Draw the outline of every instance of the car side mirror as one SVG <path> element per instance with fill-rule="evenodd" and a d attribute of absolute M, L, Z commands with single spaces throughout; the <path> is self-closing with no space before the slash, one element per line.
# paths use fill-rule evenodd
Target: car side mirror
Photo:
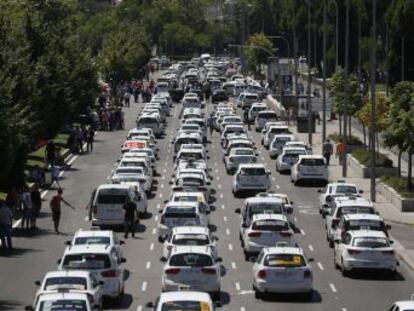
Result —
<path fill-rule="evenodd" d="M 34 308 L 31 306 L 25 306 L 24 310 L 25 309 L 27 311 L 34 311 Z"/>
<path fill-rule="evenodd" d="M 121 258 L 120 261 L 120 263 L 126 263 L 127 262 L 126 258 Z"/>
<path fill-rule="evenodd" d="M 323 193 L 322 189 L 318 189 L 317 192 L 319 193 Z"/>
<path fill-rule="evenodd" d="M 360 195 L 361 194 L 365 192 L 363 190 L 359 190 Z"/>
<path fill-rule="evenodd" d="M 60 265 L 61 263 L 61 259 L 59 259 L 58 261 L 57 259 L 57 264 Z"/>
<path fill-rule="evenodd" d="M 160 214 L 164 213 L 163 212 L 163 210 L 161 209 L 157 212 Z"/>
<path fill-rule="evenodd" d="M 214 235 L 214 240 L 218 241 L 219 239 L 219 237 L 215 236 Z"/>
<path fill-rule="evenodd" d="M 390 225 L 386 225 L 386 229 L 389 230 L 391 230 L 392 226 Z"/>
<path fill-rule="evenodd" d="M 168 203 L 168 200 L 164 200 L 163 202 L 164 204 Z"/>
<path fill-rule="evenodd" d="M 121 240 L 120 243 L 120 245 L 124 245 L 125 243 L 125 241 Z"/>
<path fill-rule="evenodd" d="M 40 286 L 41 284 L 42 283 L 38 280 L 33 283 L 37 286 Z"/>
<path fill-rule="evenodd" d="M 336 244 L 340 244 L 342 241 L 339 239 L 335 239 L 334 242 Z"/>
<path fill-rule="evenodd" d="M 146 305 L 146 308 L 154 308 L 155 306 L 156 305 L 152 302 L 148 302 Z"/>
<path fill-rule="evenodd" d="M 244 223 L 242 223 L 242 228 L 248 228 L 248 225 Z"/>
<path fill-rule="evenodd" d="M 208 181 L 207 180 L 206 185 L 211 185 L 211 183 L 212 182 Z"/>
<path fill-rule="evenodd" d="M 174 184 L 173 181 L 170 181 L 169 184 L 172 185 Z"/>
<path fill-rule="evenodd" d="M 393 240 L 389 240 L 390 245 L 391 244 L 394 244 L 394 241 Z"/>
<path fill-rule="evenodd" d="M 71 241 L 65 241 L 64 245 L 65 243 L 65 245 L 70 246 L 71 245 Z"/>
<path fill-rule="evenodd" d="M 163 263 L 167 262 L 167 258 L 165 257 L 161 257 L 160 260 L 160 262 L 164 262 Z"/>
<path fill-rule="evenodd" d="M 240 208 L 236 208 L 235 211 L 235 213 L 240 214 L 241 214 L 241 209 Z"/>
<path fill-rule="evenodd" d="M 215 261 L 217 262 L 221 262 L 224 260 L 220 257 L 218 257 L 218 259 L 217 257 Z"/>
<path fill-rule="evenodd" d="M 308 258 L 308 262 L 314 262 L 314 258 Z"/>
<path fill-rule="evenodd" d="M 106 283 L 103 281 L 99 281 L 98 284 L 102 286 Z"/>

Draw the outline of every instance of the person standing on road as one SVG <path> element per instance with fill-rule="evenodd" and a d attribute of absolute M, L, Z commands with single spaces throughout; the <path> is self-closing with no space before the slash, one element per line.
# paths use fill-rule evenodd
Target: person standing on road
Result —
<path fill-rule="evenodd" d="M 326 161 L 326 165 L 329 166 L 330 164 L 330 158 L 333 153 L 333 146 L 328 138 L 324 144 L 323 143 L 322 150 L 323 156 L 324 156 Z"/>
<path fill-rule="evenodd" d="M 12 241 L 11 237 L 12 233 L 12 225 L 13 213 L 11 209 L 5 205 L 4 204 L 0 204 L 0 238 L 3 250 L 5 248 L 12 249 Z"/>
<path fill-rule="evenodd" d="M 34 184 L 31 189 L 30 195 L 32 203 L 32 210 L 31 227 L 32 229 L 36 229 L 36 221 L 39 216 L 40 211 L 42 203 L 41 193 L 40 192 L 38 184 Z"/>
<path fill-rule="evenodd" d="M 249 110 L 245 109 L 243 115 L 245 125 L 246 123 L 248 127 L 248 130 L 250 130 L 250 123 L 248 117 L 248 111 Z"/>
<path fill-rule="evenodd" d="M 87 152 L 93 152 L 93 145 L 95 132 L 93 128 L 90 126 L 87 132 L 87 139 L 86 137 L 87 145 Z"/>
<path fill-rule="evenodd" d="M 65 203 L 68 206 L 75 210 L 75 206 L 74 208 L 70 203 L 63 199 L 63 189 L 59 188 L 56 195 L 52 197 L 51 201 L 50 202 L 50 206 L 52 213 L 52 218 L 54 225 L 54 229 L 56 234 L 60 234 L 59 229 L 60 220 L 61 214 L 61 202 Z"/>
<path fill-rule="evenodd" d="M 53 142 L 54 141 L 49 141 L 47 145 L 46 144 L 45 153 L 46 161 L 49 165 L 53 166 L 56 159 L 56 148 Z"/>
<path fill-rule="evenodd" d="M 125 234 L 124 236 L 127 240 L 129 232 L 131 232 L 133 239 L 135 236 L 135 222 L 136 216 L 138 216 L 137 204 L 130 200 L 129 200 L 124 204 L 123 208 L 125 213 L 124 223 L 125 222 L 124 226 L 124 230 Z"/>
<path fill-rule="evenodd" d="M 344 160 L 345 152 L 345 146 L 341 138 L 336 146 L 336 155 L 339 159 L 339 165 L 343 165 L 342 164 Z"/>
<path fill-rule="evenodd" d="M 210 115 L 210 116 L 207 121 L 207 125 L 209 129 L 210 135 L 210 137 L 212 137 L 214 128 L 213 125 L 213 115 Z"/>
<path fill-rule="evenodd" d="M 28 230 L 30 227 L 32 220 L 32 216 L 33 212 L 32 207 L 32 203 L 31 196 L 29 190 L 27 186 L 24 186 L 24 187 L 23 191 L 21 195 L 22 209 L 21 227 L 22 229 L 26 228 Z"/>

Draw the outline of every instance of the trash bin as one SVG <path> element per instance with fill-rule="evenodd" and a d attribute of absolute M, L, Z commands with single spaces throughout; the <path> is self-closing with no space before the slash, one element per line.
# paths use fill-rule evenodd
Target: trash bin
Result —
<path fill-rule="evenodd" d="M 297 132 L 300 133 L 309 133 L 308 121 L 308 117 L 297 117 Z M 315 134 L 315 118 L 312 118 L 311 130 L 313 134 L 314 132 Z"/>

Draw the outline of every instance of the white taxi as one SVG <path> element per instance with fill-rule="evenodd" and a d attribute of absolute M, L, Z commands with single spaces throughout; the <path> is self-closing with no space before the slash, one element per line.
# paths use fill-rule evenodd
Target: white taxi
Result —
<path fill-rule="evenodd" d="M 162 274 L 162 287 L 163 291 L 174 291 L 184 289 L 202 291 L 210 293 L 213 297 L 218 298 L 220 294 L 220 280 L 222 272 L 222 268 L 220 264 L 222 260 L 221 258 L 215 258 L 210 247 L 200 246 L 176 246 L 171 251 L 169 258 L 160 258 L 164 263 Z"/>
<path fill-rule="evenodd" d="M 289 245 L 295 246 L 294 237 L 293 238 L 294 233 L 290 226 L 286 216 L 279 214 L 257 214 L 252 217 L 251 224 L 248 226 L 242 223 L 242 226 L 245 226 L 241 242 L 244 253 L 247 260 L 256 255 L 265 247 L 271 247 L 280 242 L 285 242 Z"/>
<path fill-rule="evenodd" d="M 278 245 L 275 247 L 264 248 L 260 253 L 252 268 L 253 274 L 253 286 L 256 298 L 261 298 L 268 293 L 302 293 L 307 294 L 311 299 L 313 292 L 313 279 L 311 266 L 308 264 L 314 259 L 307 259 L 302 249 L 298 247 L 291 247 L 283 245 Z"/>
<path fill-rule="evenodd" d="M 276 171 L 277 171 L 281 173 L 290 172 L 291 169 L 293 165 L 297 162 L 300 155 L 304 155 L 308 154 L 308 152 L 305 148 L 301 147 L 284 147 L 281 154 L 277 157 L 276 164 Z"/>
<path fill-rule="evenodd" d="M 180 227 L 175 227 L 171 232 L 166 239 L 164 243 L 163 256 L 168 259 L 170 253 L 174 246 L 202 246 L 211 247 L 213 253 L 217 258 L 217 253 L 216 242 L 218 238 L 212 236 L 210 231 L 207 227 L 199 226 L 184 226 Z"/>
<path fill-rule="evenodd" d="M 335 240 L 335 246 L 334 259 L 335 267 L 341 270 L 343 276 L 356 269 L 381 270 L 388 270 L 394 274 L 396 270 L 397 262 L 394 250 L 391 245 L 392 243 L 383 231 L 361 230 L 356 231 L 348 231 L 342 239 Z"/>
<path fill-rule="evenodd" d="M 166 292 L 161 294 L 154 304 L 152 303 L 147 304 L 147 307 L 151 308 L 155 311 L 175 311 L 180 310 L 203 311 L 215 311 L 215 305 L 212 300 L 209 294 L 203 292 L 187 291 L 174 291 L 172 292 Z"/>
<path fill-rule="evenodd" d="M 394 302 L 392 306 L 387 310 L 391 311 L 410 311 L 414 310 L 414 300 L 406 300 L 404 301 L 398 301 Z"/>
<path fill-rule="evenodd" d="M 257 192 L 267 191 L 271 189 L 271 184 L 270 171 L 266 169 L 265 165 L 260 163 L 255 164 L 240 164 L 233 178 L 232 191 L 236 197 L 240 192 L 252 191 Z"/>
<path fill-rule="evenodd" d="M 35 306 L 26 306 L 25 309 L 27 311 L 51 311 L 49 310 L 58 311 L 72 310 L 81 311 L 91 311 L 97 309 L 97 306 L 93 306 L 88 295 L 84 293 L 49 293 L 47 294 L 43 294 L 39 296 L 37 302 Z"/>
<path fill-rule="evenodd" d="M 314 183 L 314 182 L 321 183 L 325 186 L 328 182 L 328 169 L 327 169 L 324 157 L 321 155 L 300 155 L 296 164 L 292 166 L 291 171 L 291 180 L 295 186 L 302 182 L 308 181 Z"/>
<path fill-rule="evenodd" d="M 327 184 L 324 189 L 318 189 L 320 205 L 319 206 L 319 212 L 324 216 L 328 207 L 328 203 L 330 203 L 332 199 L 332 195 L 340 194 L 347 195 L 356 195 L 359 193 L 363 193 L 363 191 L 358 189 L 356 185 L 351 183 L 347 183 L 341 179 L 336 182 Z"/>
<path fill-rule="evenodd" d="M 57 293 L 86 293 L 90 298 L 90 302 L 101 310 L 102 310 L 102 298 L 103 294 L 102 285 L 105 283 L 102 281 L 98 281 L 94 275 L 87 271 L 51 271 L 46 274 L 42 281 L 35 281 L 35 285 L 40 286 L 36 293 L 33 306 L 35 306 L 41 295 Z"/>
<path fill-rule="evenodd" d="M 77 245 L 75 246 L 70 246 L 65 249 L 62 259 L 58 261 L 58 270 L 78 270 L 89 271 L 95 276 L 98 281 L 102 281 L 105 283 L 102 285 L 103 291 L 103 295 L 120 300 L 124 293 L 124 269 L 122 264 L 126 262 L 126 258 L 119 257 L 119 254 L 115 248 L 107 245 Z"/>

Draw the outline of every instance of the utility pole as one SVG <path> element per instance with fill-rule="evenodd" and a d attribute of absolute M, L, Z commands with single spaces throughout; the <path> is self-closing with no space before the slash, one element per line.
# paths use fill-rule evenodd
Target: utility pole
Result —
<path fill-rule="evenodd" d="M 385 63 L 386 69 L 386 96 L 389 96 L 389 77 L 390 73 L 389 64 L 389 28 L 387 23 L 386 26 L 386 61 L 385 59 L 386 65 Z"/>
<path fill-rule="evenodd" d="M 339 0 L 336 0 L 336 34 L 335 38 L 336 42 L 336 58 L 335 69 L 335 73 L 338 69 L 339 67 Z"/>
<path fill-rule="evenodd" d="M 401 80 L 402 82 L 405 81 L 405 36 L 402 36 L 401 43 L 401 50 L 402 48 L 401 55 L 402 59 L 401 64 Z"/>
<path fill-rule="evenodd" d="M 371 201 L 376 202 L 376 171 L 375 156 L 376 124 L 376 6 L 377 0 L 373 0 L 372 17 L 373 23 L 372 27 L 371 42 L 371 113 L 370 117 L 371 137 L 370 142 L 371 140 L 370 160 L 371 164 L 370 173 L 370 183 Z"/>
<path fill-rule="evenodd" d="M 343 130 L 343 144 L 345 145 L 345 149 L 344 156 L 342 162 L 342 171 L 343 177 L 347 177 L 347 152 L 346 154 L 347 142 L 348 113 L 349 91 L 349 80 L 348 82 L 349 77 L 348 73 L 349 69 L 349 12 L 350 0 L 346 0 L 346 27 L 345 50 L 345 86 L 344 107 Z"/>
<path fill-rule="evenodd" d="M 312 142 L 313 120 L 312 110 L 311 93 L 311 68 L 310 64 L 311 60 L 311 0 L 307 0 L 308 6 L 308 22 L 307 20 L 308 26 L 308 54 L 307 58 L 308 68 L 308 88 L 307 86 L 308 91 L 307 102 L 308 124 L 308 141 L 310 146 L 312 146 L 313 140 Z"/>
<path fill-rule="evenodd" d="M 322 142 L 326 142 L 326 88 L 326 39 L 327 41 L 326 33 L 327 19 L 326 4 L 326 0 L 324 0 L 323 7 L 323 69 L 322 67 L 323 73 L 323 80 L 322 101 L 322 106 L 323 114 L 322 118 L 323 122 L 322 127 Z"/>

